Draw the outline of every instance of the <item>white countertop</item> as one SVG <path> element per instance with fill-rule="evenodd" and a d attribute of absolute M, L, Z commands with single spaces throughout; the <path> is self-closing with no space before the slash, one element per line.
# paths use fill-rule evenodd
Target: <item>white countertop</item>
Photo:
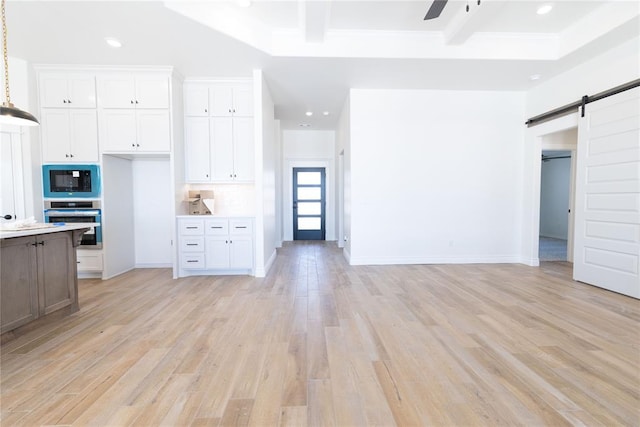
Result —
<path fill-rule="evenodd" d="M 96 223 L 67 223 L 63 225 L 58 225 L 41 223 L 37 223 L 24 228 L 22 228 L 15 230 L 4 230 L 0 231 L 0 239 L 4 239 L 52 233 L 90 228 L 94 227 Z"/>
<path fill-rule="evenodd" d="M 204 215 L 178 215 L 175 217 L 180 218 L 202 219 L 217 218 L 247 218 L 252 219 L 256 216 L 252 214 L 236 214 L 220 213 L 222 214 Z"/>

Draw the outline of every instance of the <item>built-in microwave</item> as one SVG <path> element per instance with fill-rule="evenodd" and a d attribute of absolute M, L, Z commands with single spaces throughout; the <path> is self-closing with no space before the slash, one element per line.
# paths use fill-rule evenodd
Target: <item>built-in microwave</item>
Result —
<path fill-rule="evenodd" d="M 44 198 L 100 198 L 100 173 L 98 165 L 60 164 L 49 164 L 42 166 L 43 178 L 43 192 Z"/>

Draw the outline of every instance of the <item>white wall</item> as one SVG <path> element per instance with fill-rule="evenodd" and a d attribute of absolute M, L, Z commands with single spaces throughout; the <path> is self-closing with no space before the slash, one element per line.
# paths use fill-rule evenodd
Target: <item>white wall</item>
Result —
<path fill-rule="evenodd" d="M 342 230 L 338 237 L 343 240 L 338 245 L 344 248 L 344 254 L 347 260 L 350 260 L 351 246 L 351 141 L 351 111 L 350 94 L 344 103 L 339 120 L 336 135 L 336 151 L 338 156 L 342 155 L 343 168 L 342 175 L 338 184 L 341 188 L 342 192 L 342 199 L 338 204 L 338 209 L 337 218 L 341 223 L 338 228 Z"/>
<path fill-rule="evenodd" d="M 379 90 L 351 90 L 351 264 L 509 262 L 519 262 L 522 148 L 524 136 L 524 94 L 512 92 Z"/>
<path fill-rule="evenodd" d="M 568 157 L 551 159 L 542 162 L 541 181 L 540 222 L 540 235 L 543 236 L 566 240 L 568 235 L 568 215 L 571 177 L 571 152 L 561 151 L 543 151 L 544 155 L 550 157 Z"/>
<path fill-rule="evenodd" d="M 134 231 L 135 253 L 135 268 L 156 267 L 169 267 L 173 266 L 172 243 L 173 236 L 172 229 L 174 220 L 173 207 L 174 201 L 172 191 L 167 191 L 171 188 L 171 175 L 169 158 L 164 159 L 136 159 L 131 162 L 132 171 L 133 201 Z"/>
<path fill-rule="evenodd" d="M 254 102 L 257 107 L 254 111 L 256 115 L 256 145 L 255 149 L 256 157 L 256 246 L 256 276 L 264 277 L 275 260 L 276 254 L 276 243 L 278 239 L 276 235 L 276 168 L 278 155 L 276 137 L 276 129 L 274 105 L 270 92 L 261 70 L 254 70 Z"/>
<path fill-rule="evenodd" d="M 335 225 L 335 152 L 335 131 L 301 130 L 284 130 L 282 133 L 283 167 L 283 232 L 284 240 L 293 241 L 293 202 L 292 187 L 293 167 L 324 167 L 326 172 L 325 193 L 326 202 L 325 219 L 325 240 L 336 240 Z"/>
<path fill-rule="evenodd" d="M 591 59 L 549 80 L 544 80 L 537 86 L 528 92 L 526 104 L 527 117 L 531 117 L 579 100 L 585 95 L 593 95 L 611 88 L 640 78 L 640 37 L 612 48 L 602 55 Z"/>

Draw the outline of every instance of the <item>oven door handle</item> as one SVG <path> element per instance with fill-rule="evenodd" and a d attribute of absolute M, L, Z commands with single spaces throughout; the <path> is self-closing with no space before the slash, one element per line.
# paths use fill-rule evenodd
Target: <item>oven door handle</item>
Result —
<path fill-rule="evenodd" d="M 101 212 L 97 210 L 77 211 L 70 211 L 56 210 L 54 211 L 50 210 L 45 211 L 45 215 L 49 217 L 54 216 L 99 216 Z"/>

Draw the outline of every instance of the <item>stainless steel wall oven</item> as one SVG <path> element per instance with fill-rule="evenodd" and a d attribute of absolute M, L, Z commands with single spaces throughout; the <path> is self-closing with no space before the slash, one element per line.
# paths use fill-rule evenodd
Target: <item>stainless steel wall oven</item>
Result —
<path fill-rule="evenodd" d="M 92 228 L 82 236 L 80 248 L 85 249 L 98 249 L 102 248 L 102 238 L 100 201 L 96 200 L 66 201 L 58 201 L 46 200 L 44 214 L 45 222 L 50 223 L 85 223 Z"/>

